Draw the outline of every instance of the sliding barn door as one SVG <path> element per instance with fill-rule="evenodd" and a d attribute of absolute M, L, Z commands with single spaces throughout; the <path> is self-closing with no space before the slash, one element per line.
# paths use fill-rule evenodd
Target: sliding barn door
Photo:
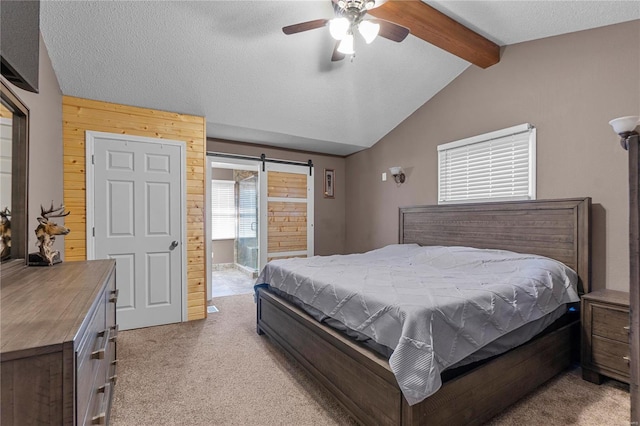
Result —
<path fill-rule="evenodd" d="M 260 227 L 260 269 L 271 260 L 295 257 L 309 257 L 314 255 L 314 228 L 313 199 L 314 195 L 313 180 L 309 167 L 288 165 L 273 163 L 266 163 L 260 179 L 261 190 Z"/>

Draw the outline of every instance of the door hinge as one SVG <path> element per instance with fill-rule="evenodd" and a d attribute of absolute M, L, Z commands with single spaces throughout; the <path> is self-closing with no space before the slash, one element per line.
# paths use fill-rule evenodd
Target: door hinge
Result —
<path fill-rule="evenodd" d="M 93 227 L 92 230 L 92 236 L 95 237 L 95 227 Z"/>
<path fill-rule="evenodd" d="M 92 165 L 95 164 L 95 157 L 92 153 L 91 162 Z"/>

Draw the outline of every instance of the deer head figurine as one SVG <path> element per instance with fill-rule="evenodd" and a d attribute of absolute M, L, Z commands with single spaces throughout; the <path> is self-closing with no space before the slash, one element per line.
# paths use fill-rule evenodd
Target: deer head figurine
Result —
<path fill-rule="evenodd" d="M 11 213 L 8 207 L 4 207 L 6 208 L 0 212 L 0 259 L 4 259 L 10 255 L 11 247 L 11 225 L 10 221 Z"/>
<path fill-rule="evenodd" d="M 70 231 L 69 229 L 50 220 L 51 218 L 60 217 L 64 217 L 70 214 L 69 210 L 64 214 L 65 207 L 61 204 L 59 208 L 54 208 L 52 202 L 50 209 L 46 210 L 41 206 L 41 216 L 37 218 L 39 225 L 36 229 L 35 233 L 39 241 L 40 255 L 42 259 L 47 261 L 49 265 L 53 265 L 55 259 L 60 253 L 52 248 L 56 235 L 67 235 Z"/>

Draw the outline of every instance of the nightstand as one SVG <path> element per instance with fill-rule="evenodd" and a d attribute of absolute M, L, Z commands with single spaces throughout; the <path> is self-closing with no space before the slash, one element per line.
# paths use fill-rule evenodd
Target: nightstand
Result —
<path fill-rule="evenodd" d="M 629 357 L 630 353 L 629 338 L 629 327 L 630 323 L 629 310 L 629 293 L 611 290 L 599 290 L 582 296 L 581 308 L 582 342 L 582 371 L 583 379 L 598 384 L 602 383 L 603 375 L 626 383 L 630 383 L 630 370 Z"/>

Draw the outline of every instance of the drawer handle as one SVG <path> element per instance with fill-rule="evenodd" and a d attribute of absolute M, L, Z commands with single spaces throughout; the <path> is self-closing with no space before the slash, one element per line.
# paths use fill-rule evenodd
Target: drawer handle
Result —
<path fill-rule="evenodd" d="M 106 415 L 108 407 L 111 384 L 107 383 L 99 388 L 98 389 L 98 393 L 102 393 L 102 400 L 100 406 L 99 414 L 92 418 L 92 424 L 96 424 L 100 425 L 102 424 L 106 424 Z"/>
<path fill-rule="evenodd" d="M 623 356 L 622 358 L 629 364 L 630 362 L 630 357 L 628 356 Z"/>
<path fill-rule="evenodd" d="M 119 293 L 119 289 L 117 289 L 112 291 L 111 290 L 111 295 L 109 299 L 109 302 L 112 303 L 117 303 Z"/>
<path fill-rule="evenodd" d="M 90 358 L 93 359 L 104 359 L 105 357 L 110 339 L 109 337 L 110 331 L 110 329 L 106 329 L 98 334 L 98 336 L 103 338 L 102 346 L 97 350 L 92 352 Z"/>
<path fill-rule="evenodd" d="M 93 417 L 92 420 L 91 424 L 96 425 L 102 425 L 106 424 L 106 412 L 102 412 L 98 415 Z"/>
<path fill-rule="evenodd" d="M 116 342 L 119 332 L 119 325 L 117 324 L 111 327 L 111 335 L 109 339 L 110 342 Z"/>
<path fill-rule="evenodd" d="M 630 333 L 630 326 L 624 326 L 623 329 L 628 333 Z"/>
<path fill-rule="evenodd" d="M 109 378 L 113 385 L 115 385 L 117 381 L 117 366 L 118 360 L 113 360 L 111 363 L 111 370 L 113 373 Z"/>

